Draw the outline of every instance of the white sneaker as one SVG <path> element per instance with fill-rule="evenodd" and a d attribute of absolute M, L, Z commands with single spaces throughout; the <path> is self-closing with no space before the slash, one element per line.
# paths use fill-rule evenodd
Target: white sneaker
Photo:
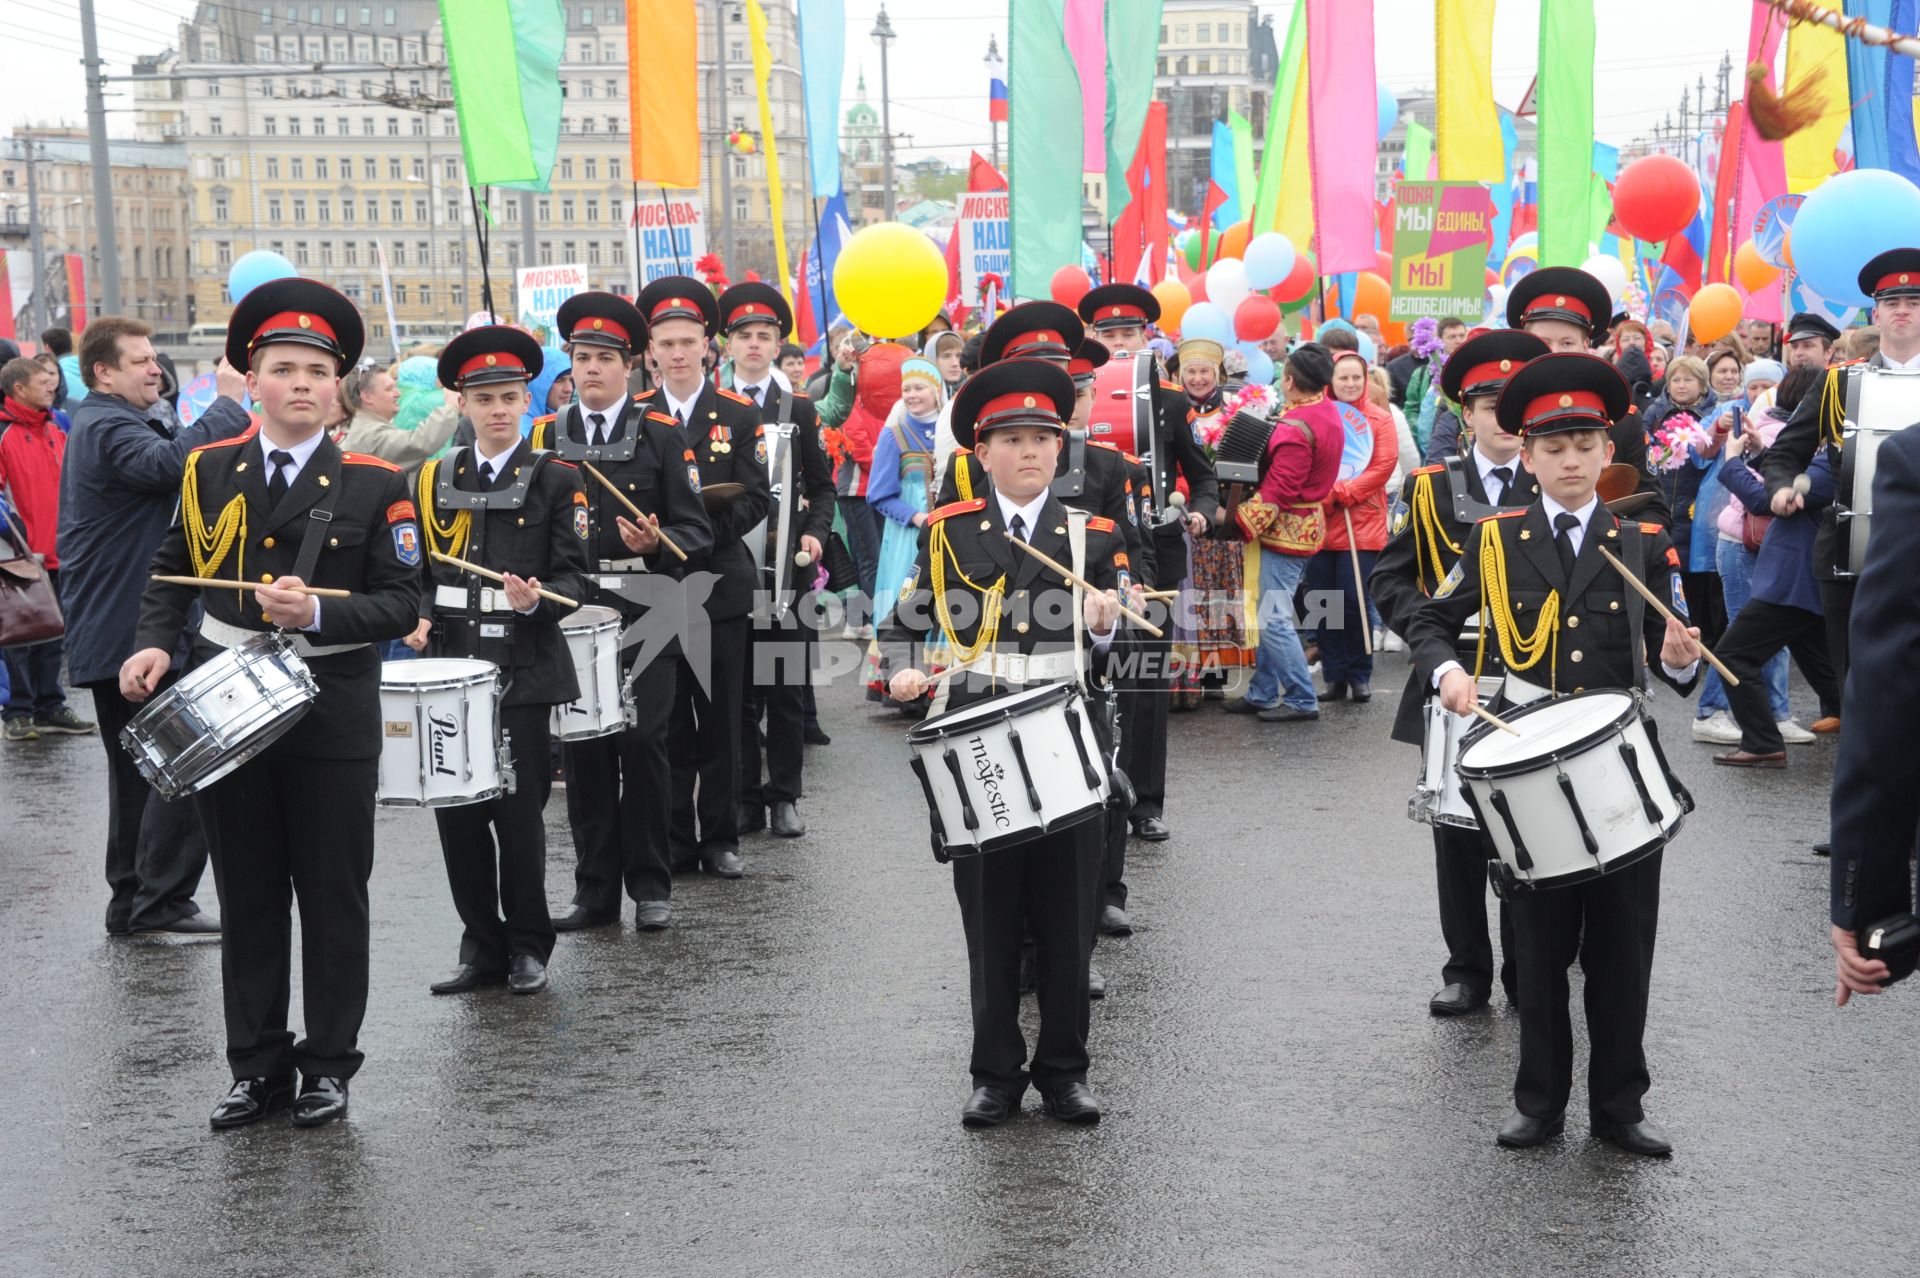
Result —
<path fill-rule="evenodd" d="M 1693 740 L 1717 744 L 1738 744 L 1742 738 L 1741 730 L 1728 710 L 1718 710 L 1708 717 L 1695 719 L 1691 729 Z"/>
<path fill-rule="evenodd" d="M 1778 722 L 1776 726 L 1783 740 L 1790 744 L 1808 744 L 1817 740 L 1816 735 L 1790 718 Z"/>

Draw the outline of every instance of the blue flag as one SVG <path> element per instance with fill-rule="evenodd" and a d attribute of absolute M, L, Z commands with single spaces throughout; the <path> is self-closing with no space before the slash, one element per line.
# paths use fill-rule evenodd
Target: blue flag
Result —
<path fill-rule="evenodd" d="M 812 194 L 816 198 L 835 196 L 841 192 L 839 113 L 844 69 L 845 21 L 845 0 L 800 0 L 798 30 L 802 69 L 805 123 L 809 156 Z"/>

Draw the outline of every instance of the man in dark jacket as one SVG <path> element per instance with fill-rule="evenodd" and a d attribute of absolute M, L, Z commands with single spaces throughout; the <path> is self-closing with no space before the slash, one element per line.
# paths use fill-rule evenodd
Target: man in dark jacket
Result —
<path fill-rule="evenodd" d="M 119 743 L 120 731 L 138 710 L 118 692 L 119 665 L 134 651 L 134 629 L 150 563 L 172 520 L 188 453 L 197 446 L 239 435 L 249 427 L 250 417 L 240 405 L 246 379 L 222 363 L 217 378 L 220 396 L 191 427 L 172 432 L 151 417 L 161 380 L 146 324 L 118 317 L 104 317 L 88 325 L 80 354 L 89 393 L 75 414 L 62 471 L 58 540 L 70 683 L 91 690 L 109 765 L 107 877 L 112 893 L 105 923 L 110 934 L 138 931 L 217 932 L 220 924 L 202 912 L 192 897 L 206 863 L 206 845 L 190 802 L 166 802 L 151 790 Z"/>

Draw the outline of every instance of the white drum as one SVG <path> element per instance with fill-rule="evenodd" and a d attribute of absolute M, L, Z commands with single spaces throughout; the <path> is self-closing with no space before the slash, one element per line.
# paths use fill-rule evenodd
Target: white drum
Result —
<path fill-rule="evenodd" d="M 188 796 L 223 778 L 279 738 L 310 709 L 318 688 L 304 661 L 275 633 L 264 632 L 194 668 L 156 698 L 124 727 L 120 739 L 144 777 L 168 800 Z"/>
<path fill-rule="evenodd" d="M 1457 766 L 1463 789 L 1501 858 L 1494 868 L 1496 888 L 1504 892 L 1571 885 L 1627 867 L 1662 847 L 1677 831 L 1694 802 L 1672 773 L 1642 717 L 1640 694 L 1615 690 L 1596 690 L 1534 703 L 1503 715 L 1519 736 L 1482 723 L 1466 736 Z"/>
<path fill-rule="evenodd" d="M 462 658 L 423 658 L 382 664 L 380 694 L 383 735 L 376 799 L 381 806 L 416 807 L 456 806 L 491 799 L 513 786 L 499 729 L 497 667 L 491 662 Z"/>
<path fill-rule="evenodd" d="M 1458 757 L 1462 741 L 1478 721 L 1451 713 L 1436 696 L 1426 699 L 1422 773 L 1408 804 L 1408 818 L 1421 823 L 1476 828 L 1480 825 L 1462 791 L 1457 770 Z M 1489 700 L 1499 691 L 1501 679 L 1484 677 L 1478 681 L 1482 700 Z"/>
<path fill-rule="evenodd" d="M 912 768 L 922 784 L 939 846 L 950 856 L 971 855 L 1006 848 L 1100 815 L 1112 789 L 1088 706 L 1077 685 L 1064 681 L 994 698 L 927 719 L 908 732 Z"/>
<path fill-rule="evenodd" d="M 578 700 L 553 707 L 552 734 L 556 741 L 572 741 L 596 738 L 622 730 L 629 723 L 623 698 L 619 647 L 623 623 L 617 610 L 598 606 L 584 606 L 562 619 L 561 626 L 581 691 Z"/>
<path fill-rule="evenodd" d="M 1867 560 L 1872 522 L 1872 492 L 1879 447 L 1888 437 L 1920 422 L 1920 371 L 1867 366 L 1860 367 L 1848 382 L 1844 444 L 1834 507 L 1835 517 L 1846 540 L 1840 576 L 1858 576 Z"/>

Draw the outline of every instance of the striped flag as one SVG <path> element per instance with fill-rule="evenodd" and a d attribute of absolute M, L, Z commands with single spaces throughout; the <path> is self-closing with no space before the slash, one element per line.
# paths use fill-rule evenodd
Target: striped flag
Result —
<path fill-rule="evenodd" d="M 1009 95 L 1006 74 L 1006 64 L 1003 58 L 993 57 L 988 60 L 989 86 L 989 122 L 1006 122 L 1009 117 Z"/>
<path fill-rule="evenodd" d="M 565 38 L 565 15 L 559 0 L 465 0 L 457 5 L 441 0 L 442 28 L 469 182 L 476 186 L 496 185 L 544 191 L 557 153 L 562 99 L 558 70 Z"/>

